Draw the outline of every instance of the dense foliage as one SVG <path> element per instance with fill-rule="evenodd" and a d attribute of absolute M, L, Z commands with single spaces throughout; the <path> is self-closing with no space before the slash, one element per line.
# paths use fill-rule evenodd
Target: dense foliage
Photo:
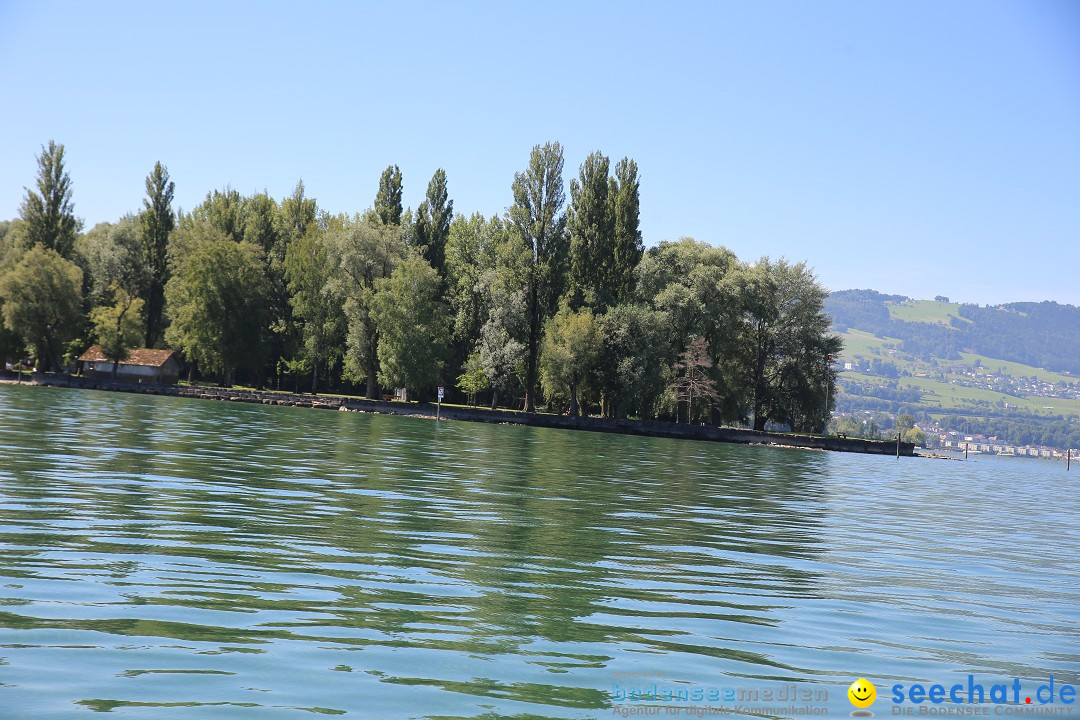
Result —
<path fill-rule="evenodd" d="M 230 188 L 212 191 L 190 213 L 173 212 L 174 185 L 161 162 L 149 172 L 142 211 L 80 234 L 62 146 L 50 142 L 39 159 L 39 177 L 16 221 L 0 223 L 0 354 L 13 358 L 25 350 L 54 369 L 97 341 L 110 358 L 124 358 L 138 344 L 179 349 L 188 376 L 263 386 L 363 391 L 372 399 L 393 388 L 426 398 L 439 383 L 467 399 L 518 408 L 716 423 L 738 421 L 820 431 L 835 399 L 835 376 L 826 359 L 840 348 L 822 308 L 827 294 L 805 265 L 769 260 L 741 263 L 730 251 L 691 239 L 659 242 L 646 251 L 640 231 L 640 178 L 636 163 L 627 157 L 613 164 L 599 151 L 588 156 L 564 192 L 564 154 L 558 142 L 537 146 L 511 184 L 504 216 L 455 215 L 446 171 L 437 169 L 417 210 L 403 207 L 403 177 L 397 165 L 385 168 L 370 209 L 353 215 L 322 213 L 301 184 L 280 202 L 262 192 L 247 197 Z"/>

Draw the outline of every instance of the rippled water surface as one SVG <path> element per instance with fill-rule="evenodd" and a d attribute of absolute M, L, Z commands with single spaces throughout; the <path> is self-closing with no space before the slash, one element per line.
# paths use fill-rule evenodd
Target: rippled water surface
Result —
<path fill-rule="evenodd" d="M 1080 680 L 1079 466 L 1023 459 L 958 462 L 887 458 L 750 447 L 55 389 L 0 386 L 0 718 L 70 718 L 101 711 L 128 718 L 304 718 L 327 713 L 362 718 L 607 718 L 628 707 L 620 693 L 636 690 L 812 689 L 832 715 L 848 715 L 846 686 L 861 675 L 874 680 L 881 699 L 891 683 L 966 681 L 966 677 Z"/>

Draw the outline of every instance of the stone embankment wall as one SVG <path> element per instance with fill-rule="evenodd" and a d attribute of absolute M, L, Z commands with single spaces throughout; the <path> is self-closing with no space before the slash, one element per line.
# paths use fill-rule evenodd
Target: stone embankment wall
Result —
<path fill-rule="evenodd" d="M 657 421 L 621 420 L 602 418 L 587 418 L 475 408 L 442 407 L 441 417 L 448 420 L 526 425 L 562 429 L 581 430 L 655 437 L 780 446 L 848 452 L 895 455 L 898 448 L 895 442 L 756 431 L 747 429 L 685 424 Z M 392 402 L 332 396 L 321 396 L 212 387 L 119 382 L 93 378 L 39 375 L 34 378 L 35 384 L 76 388 L 105 390 L 259 404 L 425 417 L 436 417 L 436 406 L 431 404 Z M 914 456 L 914 444 L 900 442 L 899 455 Z"/>

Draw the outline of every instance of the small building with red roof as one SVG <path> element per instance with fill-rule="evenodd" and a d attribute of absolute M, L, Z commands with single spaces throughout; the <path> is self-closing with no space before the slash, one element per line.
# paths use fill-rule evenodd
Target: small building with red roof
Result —
<path fill-rule="evenodd" d="M 115 369 L 115 379 L 133 382 L 175 384 L 179 378 L 180 364 L 173 350 L 140 348 L 130 350 L 127 359 L 120 361 Z M 93 345 L 77 359 L 79 375 L 110 379 L 114 379 L 114 363 L 105 357 L 99 345 Z"/>

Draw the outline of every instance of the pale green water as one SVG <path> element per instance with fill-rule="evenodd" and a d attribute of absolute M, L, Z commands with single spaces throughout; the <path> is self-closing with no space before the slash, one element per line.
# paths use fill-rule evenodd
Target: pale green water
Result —
<path fill-rule="evenodd" d="M 94 710 L 128 718 L 302 718 L 329 712 L 361 718 L 611 717 L 616 692 L 628 687 L 769 689 L 789 683 L 829 692 L 828 712 L 847 716 L 846 686 L 861 675 L 878 684 L 877 715 L 888 715 L 889 684 L 964 681 L 971 672 L 988 684 L 1002 678 L 1076 683 L 1080 677 L 1080 581 L 1076 491 L 1080 467 L 1018 459 L 960 463 L 771 449 L 89 392 L 0 386 L 0 719 L 92 717 Z M 663 678 L 627 679 L 627 672 L 663 672 Z"/>

